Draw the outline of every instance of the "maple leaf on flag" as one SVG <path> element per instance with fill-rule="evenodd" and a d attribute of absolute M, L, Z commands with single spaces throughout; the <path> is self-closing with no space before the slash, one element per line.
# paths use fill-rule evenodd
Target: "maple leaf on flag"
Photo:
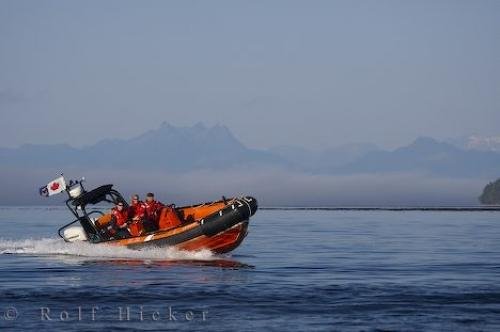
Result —
<path fill-rule="evenodd" d="M 66 190 L 66 184 L 63 176 L 60 176 L 60 177 L 52 181 L 46 186 L 41 188 L 39 193 L 43 196 L 51 196 L 55 194 L 57 194 Z"/>

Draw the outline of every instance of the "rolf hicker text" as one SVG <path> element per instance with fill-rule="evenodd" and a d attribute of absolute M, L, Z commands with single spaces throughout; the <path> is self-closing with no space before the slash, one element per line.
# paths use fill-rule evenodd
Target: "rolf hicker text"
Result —
<path fill-rule="evenodd" d="M 208 318 L 208 310 L 180 310 L 176 309 L 172 306 L 168 306 L 160 308 L 150 308 L 142 306 L 120 306 L 114 308 L 96 306 L 84 307 L 80 306 L 70 309 L 56 309 L 49 307 L 40 307 L 40 321 L 94 321 L 105 320 L 128 321 L 169 321 L 176 322 L 183 321 L 187 322 L 192 321 L 206 321 Z"/>

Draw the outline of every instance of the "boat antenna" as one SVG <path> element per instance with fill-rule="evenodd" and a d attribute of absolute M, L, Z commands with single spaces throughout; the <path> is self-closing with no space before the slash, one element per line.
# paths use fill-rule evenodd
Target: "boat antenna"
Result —
<path fill-rule="evenodd" d="M 83 185 L 83 182 L 87 181 L 86 180 L 84 176 L 82 176 L 80 180 L 80 184 L 82 188 L 82 189 L 85 193 L 85 189 Z"/>

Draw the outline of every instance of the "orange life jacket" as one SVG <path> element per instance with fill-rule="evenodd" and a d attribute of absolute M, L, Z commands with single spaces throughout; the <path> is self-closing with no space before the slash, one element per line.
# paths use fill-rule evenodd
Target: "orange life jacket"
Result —
<path fill-rule="evenodd" d="M 115 206 L 111 211 L 113 217 L 114 217 L 116 224 L 116 226 L 120 227 L 120 228 L 127 223 L 128 217 L 128 212 L 125 208 L 121 211 L 119 211 Z"/>
<path fill-rule="evenodd" d="M 153 200 L 154 201 L 148 202 L 149 201 L 144 202 L 145 211 L 145 215 L 146 219 L 150 220 L 155 221 L 159 218 L 160 210 L 165 206 L 161 202 Z"/>
<path fill-rule="evenodd" d="M 146 209 L 144 203 L 141 201 L 137 202 L 137 203 L 130 205 L 129 210 L 129 217 L 132 219 L 137 219 L 141 220 L 145 217 Z"/>
<path fill-rule="evenodd" d="M 132 236 L 139 236 L 143 234 L 144 233 L 144 229 L 143 225 L 141 221 L 137 221 L 132 223 L 131 223 L 128 228 L 129 232 Z"/>

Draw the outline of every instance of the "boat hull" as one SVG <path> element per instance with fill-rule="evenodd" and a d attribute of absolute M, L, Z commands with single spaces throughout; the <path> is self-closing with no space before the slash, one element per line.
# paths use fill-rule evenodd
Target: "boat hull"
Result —
<path fill-rule="evenodd" d="M 238 247 L 246 236 L 248 231 L 249 219 L 257 210 L 257 201 L 249 196 L 244 198 L 206 203 L 195 206 L 176 208 L 177 212 L 182 218 L 182 222 L 178 225 L 169 229 L 164 229 L 141 236 L 105 241 L 107 245 L 125 246 L 132 249 L 139 249 L 147 247 L 175 247 L 179 249 L 193 251 L 205 249 L 218 253 L 226 253 Z"/>
<path fill-rule="evenodd" d="M 216 253 L 226 253 L 231 251 L 238 247 L 246 236 L 248 232 L 248 222 L 242 222 L 225 231 L 213 236 L 209 236 L 203 235 L 188 241 L 179 244 L 176 247 L 182 250 L 186 250 L 190 251 L 199 250 L 199 248 L 204 248 Z"/>

